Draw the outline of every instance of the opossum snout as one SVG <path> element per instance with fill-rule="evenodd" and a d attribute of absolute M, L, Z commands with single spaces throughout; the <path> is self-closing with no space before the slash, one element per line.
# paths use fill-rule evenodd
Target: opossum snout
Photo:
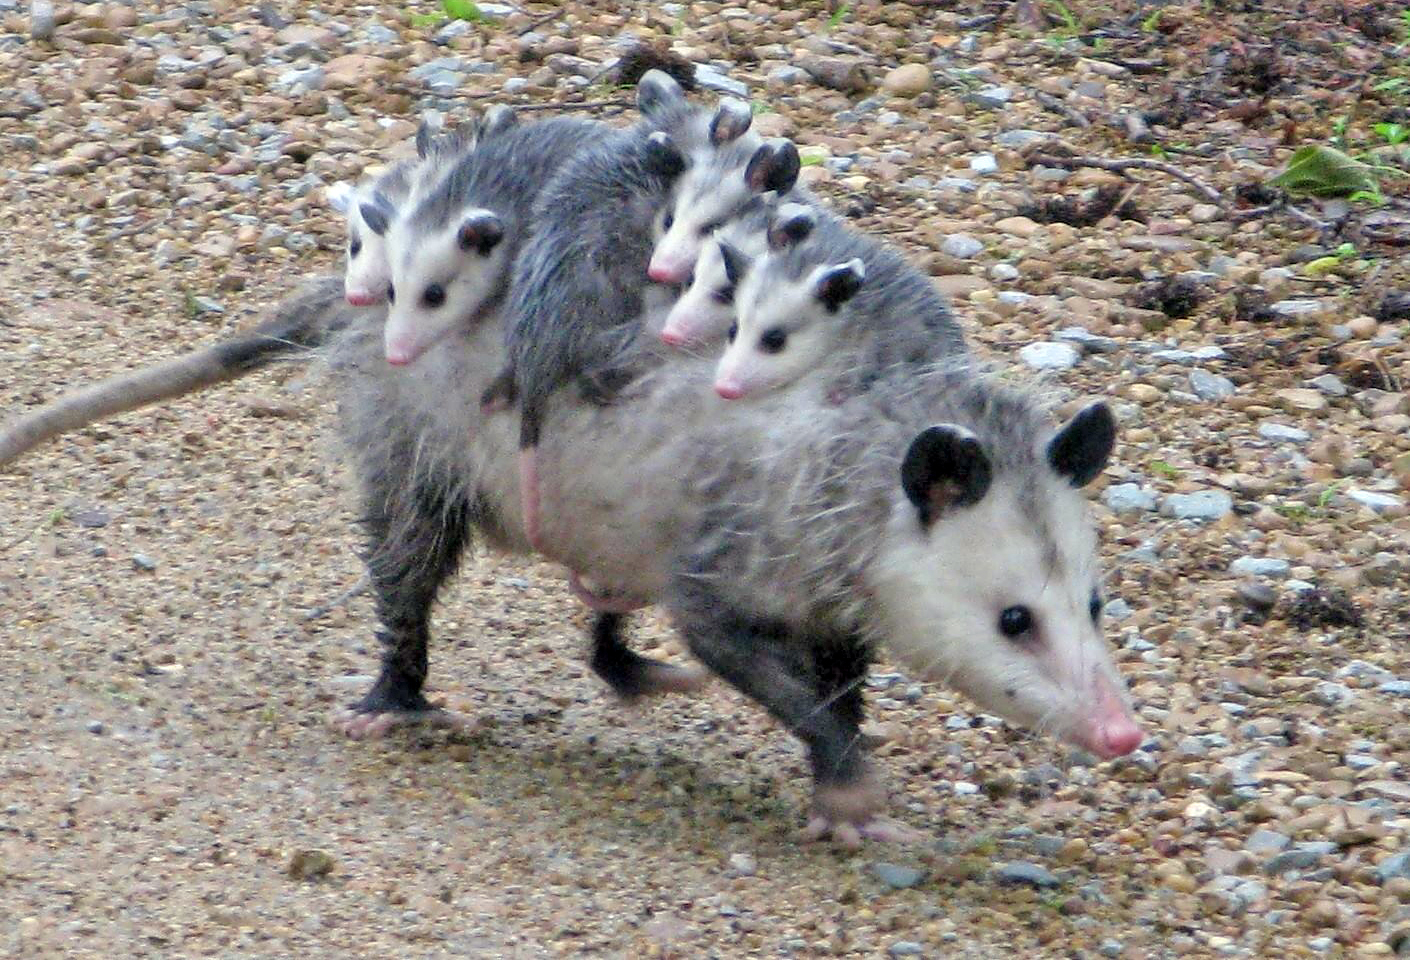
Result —
<path fill-rule="evenodd" d="M 648 268 L 648 278 L 654 282 L 672 284 L 678 284 L 684 282 L 691 270 L 691 265 L 674 262 L 659 262 L 653 259 Z"/>
<path fill-rule="evenodd" d="M 666 327 L 659 334 L 661 341 L 671 346 L 680 346 L 687 342 L 687 337 L 680 331 L 671 327 Z"/>
<path fill-rule="evenodd" d="M 1104 759 L 1113 759 L 1130 753 L 1136 749 L 1144 739 L 1144 735 L 1126 704 L 1111 682 L 1103 676 L 1099 676 L 1090 715 L 1076 737 L 1081 745 Z"/>
<path fill-rule="evenodd" d="M 736 380 L 717 380 L 714 385 L 715 392 L 721 397 L 728 400 L 738 399 L 746 393 L 743 384 Z"/>
<path fill-rule="evenodd" d="M 345 297 L 346 301 L 349 305 L 356 306 L 372 306 L 377 304 L 380 298 L 368 291 L 354 289 L 346 290 Z"/>

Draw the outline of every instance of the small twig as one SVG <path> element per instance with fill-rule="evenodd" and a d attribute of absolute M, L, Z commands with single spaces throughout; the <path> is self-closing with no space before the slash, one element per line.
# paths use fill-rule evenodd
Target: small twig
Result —
<path fill-rule="evenodd" d="M 161 216 L 131 224 L 109 235 L 106 239 L 110 242 L 151 229 L 158 227 L 174 216 L 174 212 L 169 212 Z"/>
<path fill-rule="evenodd" d="M 1046 109 L 1064 117 L 1073 125 L 1084 129 L 1091 126 L 1091 122 L 1081 113 L 1065 104 L 1060 100 L 1053 96 L 1036 89 L 1031 92 L 1035 100 Z"/>
<path fill-rule="evenodd" d="M 514 105 L 513 109 L 517 112 L 524 112 L 554 110 L 587 110 L 634 106 L 634 101 L 627 99 L 614 99 L 610 100 L 561 103 L 541 103 L 521 105 Z"/>
<path fill-rule="evenodd" d="M 314 607 L 304 616 L 306 622 L 320 619 L 353 598 L 366 592 L 371 583 L 370 575 L 364 572 L 357 582 L 336 598 L 328 603 Z"/>
<path fill-rule="evenodd" d="M 1035 153 L 1030 153 L 1027 158 L 1032 163 L 1069 169 L 1084 167 L 1100 169 L 1120 173 L 1133 169 L 1146 169 L 1159 171 L 1188 183 L 1207 199 L 1221 206 L 1225 206 L 1225 201 L 1219 192 L 1192 175 L 1168 163 L 1141 158 L 1118 160 L 1109 160 L 1085 157 L 1066 157 Z"/>
<path fill-rule="evenodd" d="M 516 36 L 523 36 L 556 19 L 566 12 L 566 5 L 560 5 L 557 9 L 532 20 L 528 25 L 517 32 Z"/>

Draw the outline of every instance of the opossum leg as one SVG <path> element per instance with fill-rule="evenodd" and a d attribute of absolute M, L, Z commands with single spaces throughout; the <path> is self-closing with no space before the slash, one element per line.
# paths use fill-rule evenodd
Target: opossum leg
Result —
<path fill-rule="evenodd" d="M 519 449 L 518 460 L 521 506 L 525 536 L 534 551 L 542 552 L 540 526 L 540 504 L 538 474 L 535 447 L 530 446 Z"/>
<path fill-rule="evenodd" d="M 515 402 L 516 396 L 513 367 L 507 365 L 492 381 L 482 394 L 480 402 L 482 414 L 489 415 L 507 410 Z"/>
<path fill-rule="evenodd" d="M 862 644 L 829 642 L 826 638 L 801 637 L 785 626 L 751 617 L 729 608 L 691 577 L 677 596 L 676 621 L 694 654 L 716 673 L 762 705 L 808 745 L 815 786 L 814 825 L 844 844 L 857 842 L 870 831 L 885 803 L 885 793 L 867 761 L 865 745 L 859 727 L 862 711 L 861 687 L 868 663 Z"/>
<path fill-rule="evenodd" d="M 401 510 L 389 509 L 388 503 L 374 502 L 365 521 L 370 539 L 367 564 L 376 595 L 377 616 L 384 628 L 377 633 L 384 649 L 380 673 L 371 690 L 354 707 L 344 729 L 352 736 L 369 736 L 385 732 L 399 719 L 417 718 L 446 721 L 442 711 L 435 711 L 422 693 L 427 674 L 430 612 L 440 585 L 454 573 L 468 540 L 473 510 L 470 504 L 423 489 L 402 497 L 392 496 L 387 501 Z M 405 516 L 388 516 L 403 511 Z"/>
<path fill-rule="evenodd" d="M 637 654 L 627 647 L 622 636 L 623 615 L 619 613 L 599 613 L 593 625 L 593 647 L 590 666 L 621 697 L 629 700 L 644 696 L 676 692 L 693 692 L 704 684 L 706 678 L 702 671 L 673 665 Z"/>

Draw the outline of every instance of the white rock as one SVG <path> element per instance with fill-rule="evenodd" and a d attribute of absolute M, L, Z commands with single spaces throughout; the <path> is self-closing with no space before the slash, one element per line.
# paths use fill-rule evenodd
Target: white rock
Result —
<path fill-rule="evenodd" d="M 1080 356 L 1079 351 L 1067 343 L 1049 342 L 1038 342 L 1023 347 L 1019 352 L 1019 359 L 1031 368 L 1041 370 L 1051 370 L 1068 369 L 1076 365 Z"/>

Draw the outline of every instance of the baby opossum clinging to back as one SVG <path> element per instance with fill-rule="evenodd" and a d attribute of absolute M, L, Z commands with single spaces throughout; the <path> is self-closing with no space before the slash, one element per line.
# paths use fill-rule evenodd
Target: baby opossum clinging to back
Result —
<path fill-rule="evenodd" d="M 730 344 L 718 363 L 715 388 L 720 396 L 730 400 L 774 390 L 804 377 L 820 384 L 835 402 L 865 389 L 874 372 L 892 364 L 927 364 L 933 357 L 963 353 L 963 336 L 944 299 L 925 276 L 883 244 L 847 228 L 840 220 L 822 211 L 785 207 L 778 213 L 768 234 L 769 250 L 746 268 L 735 295 L 736 322 L 729 334 Z"/>
<path fill-rule="evenodd" d="M 386 250 L 386 234 L 400 208 L 431 189 L 437 180 L 457 159 L 515 124 L 517 119 L 512 107 L 497 106 L 489 109 L 476 124 L 438 134 L 425 121 L 418 127 L 416 138 L 416 157 L 400 161 L 370 183 L 359 186 L 342 183 L 332 185 L 326 193 L 329 204 L 347 217 L 346 265 L 344 279 L 347 302 L 358 307 L 384 303 L 391 276 Z"/>

